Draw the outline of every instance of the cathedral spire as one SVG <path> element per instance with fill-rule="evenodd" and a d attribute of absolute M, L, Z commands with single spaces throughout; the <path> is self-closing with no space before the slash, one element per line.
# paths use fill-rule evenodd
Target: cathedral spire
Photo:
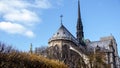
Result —
<path fill-rule="evenodd" d="M 81 18 L 80 9 L 80 1 L 78 0 L 78 15 L 77 24 L 76 29 L 77 27 L 77 34 L 76 32 L 77 40 L 80 41 L 78 42 L 82 44 L 83 42 L 84 35 L 82 22 Z"/>
<path fill-rule="evenodd" d="M 81 19 L 80 8 L 80 1 L 78 0 L 78 18 Z"/>

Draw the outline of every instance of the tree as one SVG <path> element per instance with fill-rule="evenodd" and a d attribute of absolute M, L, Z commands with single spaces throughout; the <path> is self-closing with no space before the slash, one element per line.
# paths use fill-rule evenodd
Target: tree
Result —
<path fill-rule="evenodd" d="M 34 51 L 35 54 L 45 56 L 43 57 L 47 57 L 48 49 L 48 47 L 46 46 L 42 46 L 40 47 L 36 47 Z"/>
<path fill-rule="evenodd" d="M 105 53 L 100 51 L 101 50 L 95 50 L 95 52 L 92 52 L 88 54 L 89 60 L 89 62 L 90 68 L 110 68 L 108 64 L 106 62 L 106 54 Z"/>
<path fill-rule="evenodd" d="M 0 41 L 0 53 L 7 53 L 14 52 L 18 52 L 18 50 L 13 49 L 12 46 L 6 45 L 5 43 L 1 43 Z"/>

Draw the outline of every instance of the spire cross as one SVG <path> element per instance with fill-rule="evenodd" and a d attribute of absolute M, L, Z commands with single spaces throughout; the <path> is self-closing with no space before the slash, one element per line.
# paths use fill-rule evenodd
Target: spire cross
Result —
<path fill-rule="evenodd" d="M 63 15 L 60 16 L 61 20 L 61 24 L 62 26 L 62 21 Z"/>

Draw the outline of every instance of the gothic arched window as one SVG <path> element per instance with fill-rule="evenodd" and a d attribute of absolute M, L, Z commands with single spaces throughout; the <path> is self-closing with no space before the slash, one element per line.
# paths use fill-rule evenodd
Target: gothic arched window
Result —
<path fill-rule="evenodd" d="M 69 46 L 65 44 L 65 45 L 62 46 L 62 55 L 63 53 L 62 57 L 65 63 L 68 61 L 69 55 Z"/>
<path fill-rule="evenodd" d="M 56 49 L 54 50 L 58 50 L 59 49 L 57 43 L 54 48 Z"/>

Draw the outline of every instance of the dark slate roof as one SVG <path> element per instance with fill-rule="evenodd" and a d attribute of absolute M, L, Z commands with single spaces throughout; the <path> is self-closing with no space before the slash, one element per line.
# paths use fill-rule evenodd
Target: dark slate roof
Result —
<path fill-rule="evenodd" d="M 87 47 L 88 51 L 93 51 L 96 47 L 100 47 L 100 50 L 109 50 L 110 49 L 109 46 L 111 44 L 111 40 L 108 40 L 104 41 L 94 41 L 87 44 Z"/>
<path fill-rule="evenodd" d="M 74 43 L 78 44 L 78 42 L 74 36 L 68 31 L 64 25 L 61 25 L 61 26 L 58 30 L 52 37 L 52 38 L 49 39 L 49 43 L 50 42 L 53 40 L 61 39 L 73 41 Z"/>

